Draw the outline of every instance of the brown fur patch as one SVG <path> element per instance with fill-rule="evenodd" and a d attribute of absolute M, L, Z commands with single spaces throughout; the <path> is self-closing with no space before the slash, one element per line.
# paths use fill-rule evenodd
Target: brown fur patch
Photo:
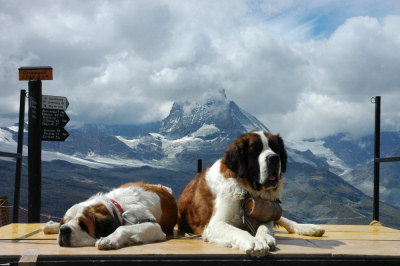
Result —
<path fill-rule="evenodd" d="M 121 185 L 120 187 L 137 186 L 141 187 L 148 191 L 156 193 L 160 199 L 161 204 L 162 214 L 159 223 L 164 233 L 168 234 L 172 234 L 175 225 L 177 221 L 177 206 L 176 201 L 173 195 L 164 187 L 160 185 L 155 185 L 149 184 L 142 182 L 137 182 L 135 183 L 129 183 Z"/>
<path fill-rule="evenodd" d="M 226 164 L 224 162 L 224 158 L 222 158 L 220 168 L 220 172 L 224 174 L 223 175 L 226 179 L 231 178 L 237 178 L 237 174 L 228 168 Z"/>
<path fill-rule="evenodd" d="M 249 176 L 253 176 L 252 172 L 255 164 L 258 164 L 258 155 L 263 150 L 263 145 L 259 135 L 251 132 L 240 137 L 229 145 L 221 161 L 220 171 L 225 178 L 235 178 L 243 187 L 248 189 L 252 189 L 253 187 L 250 181 L 247 177 Z M 255 158 L 254 154 L 257 155 Z"/>
<path fill-rule="evenodd" d="M 85 224 L 88 229 L 89 233 L 92 237 L 97 238 L 96 236 L 100 233 L 95 230 L 100 228 L 96 228 L 96 220 L 98 222 L 112 216 L 108 209 L 107 208 L 104 204 L 97 204 L 92 206 L 88 206 L 83 212 L 83 216 L 79 217 L 79 221 Z"/>
<path fill-rule="evenodd" d="M 252 188 L 252 187 L 248 179 L 244 178 L 239 178 L 236 173 L 229 169 L 224 162 L 224 157 L 221 161 L 220 172 L 223 173 L 223 176 L 228 179 L 229 178 L 236 178 L 241 185 L 246 188 Z"/>
<path fill-rule="evenodd" d="M 201 234 L 203 231 L 205 226 L 208 224 L 214 210 L 214 202 L 215 198 L 212 194 L 210 189 L 206 182 L 205 178 L 205 174 L 209 168 L 206 168 L 203 172 L 198 174 L 187 186 L 184 190 L 179 198 L 178 203 L 178 225 L 180 230 L 185 232 L 197 234 Z"/>

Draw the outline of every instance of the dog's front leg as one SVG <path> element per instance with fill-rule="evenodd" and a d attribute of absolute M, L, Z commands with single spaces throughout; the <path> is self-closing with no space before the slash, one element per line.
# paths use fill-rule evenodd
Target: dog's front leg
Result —
<path fill-rule="evenodd" d="M 158 223 L 149 222 L 145 222 L 145 223 L 123 226 L 118 227 L 113 233 L 106 237 L 98 239 L 96 243 L 96 247 L 101 250 L 110 249 L 118 249 L 129 245 L 149 243 L 158 241 L 162 241 L 166 239 L 166 236 Z"/>
<path fill-rule="evenodd" d="M 274 227 L 274 223 L 275 222 L 271 221 L 260 225 L 257 230 L 256 234 L 256 238 L 257 238 L 267 243 L 271 251 L 275 250 L 276 246 L 276 240 L 274 236 L 274 230 L 273 232 Z"/>
<path fill-rule="evenodd" d="M 322 236 L 325 232 L 325 229 L 320 226 L 312 224 L 300 224 L 291 220 L 288 219 L 282 216 L 276 223 L 280 226 L 284 227 L 289 233 L 296 233 L 300 235 L 312 236 L 316 236 L 318 237 Z"/>
<path fill-rule="evenodd" d="M 264 241 L 252 236 L 249 232 L 236 227 L 223 221 L 216 221 L 209 224 L 204 230 L 203 235 L 203 239 L 212 243 L 224 246 L 230 247 L 237 248 L 246 253 L 252 256 L 259 257 L 263 257 L 269 252 L 269 248 L 268 244 Z"/>

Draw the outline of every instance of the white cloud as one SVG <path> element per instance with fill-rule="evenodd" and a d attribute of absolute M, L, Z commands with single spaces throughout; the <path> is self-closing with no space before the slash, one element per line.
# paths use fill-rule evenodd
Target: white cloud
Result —
<path fill-rule="evenodd" d="M 33 5 L 28 1 L 11 2 L 0 0 L 2 7 L 0 17 L 0 114 L 9 116 L 17 113 L 19 101 L 19 89 L 27 88 L 26 82 L 18 82 L 17 68 L 26 65 L 51 65 L 54 70 L 54 81 L 43 81 L 43 94 L 67 96 L 70 102 L 68 112 L 73 122 L 138 123 L 160 120 L 166 116 L 173 101 L 198 100 L 211 90 L 225 89 L 228 97 L 259 118 L 272 130 L 293 138 L 317 137 L 344 131 L 354 134 L 371 133 L 368 121 L 373 118 L 373 109 L 368 101 L 372 96 L 381 95 L 383 104 L 383 128 L 394 130 L 399 129 L 400 119 L 398 104 L 400 97 L 397 92 L 400 82 L 400 7 L 392 6 L 390 1 L 281 1 L 148 1 L 42 1 Z"/>
<path fill-rule="evenodd" d="M 360 135 L 373 133 L 374 117 L 374 107 L 369 101 L 372 96 L 380 95 L 385 102 L 386 108 L 382 108 L 382 128 L 388 130 L 398 130 L 400 108 L 398 104 L 400 97 L 398 93 L 400 86 L 400 55 L 395 51 L 400 51 L 399 35 L 400 31 L 400 16 L 387 16 L 381 21 L 371 17 L 357 17 L 349 19 L 334 32 L 330 38 L 319 40 L 313 40 L 294 46 L 307 62 L 303 70 L 305 84 L 300 83 L 299 91 L 291 94 L 297 101 L 295 109 L 280 113 L 276 118 L 263 115 L 264 121 L 270 121 L 273 125 L 269 127 L 276 129 L 290 138 L 303 138 L 322 137 L 341 132 L 345 132 L 356 135 Z"/>
<path fill-rule="evenodd" d="M 310 92 L 312 93 L 304 93 L 300 96 L 295 110 L 287 113 L 280 118 L 282 126 L 281 130 L 284 136 L 290 139 L 318 138 L 337 133 L 348 133 L 355 134 L 369 130 L 373 125 L 373 114 L 374 106 L 370 103 L 368 99 L 361 103 L 348 102 L 337 100 L 326 95 L 322 95 Z"/>

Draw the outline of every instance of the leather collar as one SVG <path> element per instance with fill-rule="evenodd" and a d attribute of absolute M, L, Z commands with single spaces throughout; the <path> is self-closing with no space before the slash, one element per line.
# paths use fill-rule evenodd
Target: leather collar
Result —
<path fill-rule="evenodd" d="M 121 216 L 121 222 L 123 226 L 125 223 L 125 219 L 124 221 L 123 215 L 124 211 L 118 202 L 113 199 L 110 199 L 110 200 L 118 210 Z"/>

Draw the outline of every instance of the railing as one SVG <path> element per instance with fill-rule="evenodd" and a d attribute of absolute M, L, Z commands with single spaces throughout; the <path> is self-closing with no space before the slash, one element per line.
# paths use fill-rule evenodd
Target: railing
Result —
<path fill-rule="evenodd" d="M 0 157 L 4 157 L 17 158 L 22 158 L 22 154 L 18 153 L 16 153 L 2 152 L 0 150 Z"/>
<path fill-rule="evenodd" d="M 18 223 L 18 215 L 20 196 L 21 171 L 22 160 L 23 146 L 24 121 L 25 109 L 25 103 L 26 91 L 21 89 L 20 98 L 19 123 L 17 153 L 1 152 L 0 150 L 0 157 L 7 157 L 16 158 L 16 173 L 15 178 L 14 201 L 14 205 L 15 207 L 13 213 L 13 223 Z"/>
<path fill-rule="evenodd" d="M 380 128 L 381 106 L 381 96 L 376 96 L 371 99 L 371 102 L 375 104 L 375 121 L 374 144 L 374 190 L 373 197 L 374 195 L 373 212 L 373 219 L 379 222 L 379 192 L 380 170 L 380 163 L 389 162 L 395 162 L 400 161 L 400 157 L 392 157 L 380 158 Z"/>
<path fill-rule="evenodd" d="M 14 213 L 14 206 L 12 205 L 6 205 L 8 204 L 5 200 L 4 202 L 4 197 L 0 197 L 0 227 L 6 225 L 10 223 L 10 213 Z M 50 221 L 57 222 L 61 222 L 62 218 L 60 217 L 53 216 L 49 214 L 40 213 L 40 223 L 45 223 Z M 28 209 L 20 206 L 19 209 L 18 207 L 19 211 L 18 223 L 28 223 Z M 0 265 L 2 265 L 1 262 Z"/>

